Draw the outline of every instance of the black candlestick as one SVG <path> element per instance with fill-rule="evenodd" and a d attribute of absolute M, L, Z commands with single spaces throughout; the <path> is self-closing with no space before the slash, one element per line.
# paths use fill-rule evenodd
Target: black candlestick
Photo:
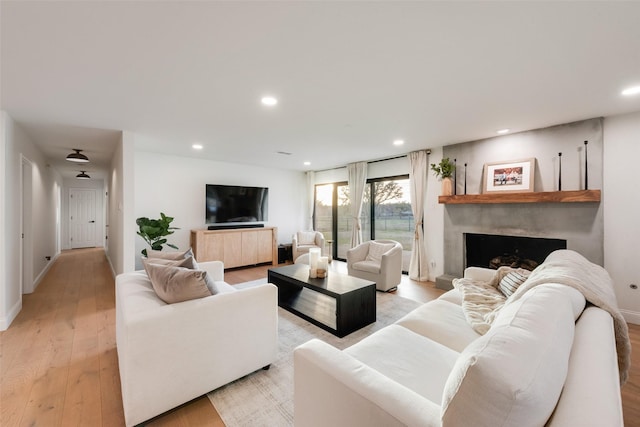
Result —
<path fill-rule="evenodd" d="M 466 196 L 467 192 L 467 163 L 465 163 L 464 166 L 465 167 L 464 172 L 464 193 Z"/>
<path fill-rule="evenodd" d="M 558 153 L 559 161 L 559 166 L 558 185 L 558 191 L 562 191 L 562 186 L 561 167 L 561 161 L 562 153 L 560 152 Z"/>
<path fill-rule="evenodd" d="M 585 190 L 588 190 L 588 170 L 587 151 L 587 147 L 588 141 L 584 141 L 585 153 Z"/>
<path fill-rule="evenodd" d="M 458 194 L 457 193 L 457 172 L 456 165 L 457 159 L 454 158 L 454 195 Z"/>

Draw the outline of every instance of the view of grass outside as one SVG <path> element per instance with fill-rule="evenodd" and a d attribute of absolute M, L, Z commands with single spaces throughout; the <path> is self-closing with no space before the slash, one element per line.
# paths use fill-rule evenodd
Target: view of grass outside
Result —
<path fill-rule="evenodd" d="M 374 181 L 367 185 L 364 198 L 361 220 L 364 241 L 371 240 L 372 236 L 376 239 L 388 239 L 397 241 L 401 243 L 406 254 L 412 250 L 414 231 L 414 222 L 409 199 L 409 179 L 398 179 L 396 180 Z M 350 247 L 353 219 L 350 214 L 349 190 L 347 185 L 328 184 L 316 186 L 315 223 L 315 229 L 324 233 L 326 239 L 334 241 L 333 245 L 337 250 L 337 258 L 346 258 L 346 252 Z M 337 240 L 333 234 L 333 220 L 332 209 L 334 196 L 333 191 L 337 191 L 337 217 L 338 231 Z M 374 194 L 374 204 L 373 229 L 372 227 L 370 203 L 372 189 Z"/>

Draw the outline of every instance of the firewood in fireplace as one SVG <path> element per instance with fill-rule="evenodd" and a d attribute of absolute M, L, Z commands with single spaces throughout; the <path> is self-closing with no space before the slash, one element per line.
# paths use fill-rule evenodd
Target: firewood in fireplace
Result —
<path fill-rule="evenodd" d="M 516 255 L 505 254 L 493 258 L 489 263 L 489 267 L 493 269 L 497 269 L 503 266 L 508 266 L 512 268 L 521 268 L 532 271 L 539 265 L 536 261 L 529 259 L 523 259 Z"/>

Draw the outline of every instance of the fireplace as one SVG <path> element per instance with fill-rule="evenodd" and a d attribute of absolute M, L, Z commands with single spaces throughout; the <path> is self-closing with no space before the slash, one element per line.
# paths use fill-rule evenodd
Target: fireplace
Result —
<path fill-rule="evenodd" d="M 554 250 L 567 248 L 567 241 L 560 239 L 530 237 L 464 233 L 465 267 L 471 266 L 497 269 L 503 265 L 532 270 L 543 261 Z"/>

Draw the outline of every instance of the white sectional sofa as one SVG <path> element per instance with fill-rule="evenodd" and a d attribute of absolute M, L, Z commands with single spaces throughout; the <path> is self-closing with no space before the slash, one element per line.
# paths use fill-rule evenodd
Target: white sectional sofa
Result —
<path fill-rule="evenodd" d="M 241 377 L 271 364 L 276 358 L 278 343 L 277 287 L 269 284 L 237 289 L 224 282 L 224 271 L 222 261 L 199 262 L 199 268 L 206 270 L 213 278 L 219 293 L 208 297 L 171 304 L 167 304 L 158 298 L 144 270 L 122 274 L 116 277 L 116 336 L 124 413 L 127 427 L 136 425 Z"/>
<path fill-rule="evenodd" d="M 380 330 L 351 347 L 341 351 L 319 340 L 311 340 L 294 351 L 295 425 L 299 427 L 320 426 L 535 426 L 623 426 L 620 389 L 628 364 L 628 338 L 625 334 L 627 324 L 620 324 L 621 317 L 585 302 L 585 292 L 592 301 L 593 295 L 577 284 L 562 279 L 536 282 L 532 272 L 533 287 L 521 286 L 525 292 L 517 294 L 500 309 L 488 332 L 481 336 L 469 325 L 462 307 L 463 294 L 455 289 L 418 308 L 394 324 Z M 558 251 L 545 260 L 563 276 L 583 277 L 584 263 L 588 263 L 597 273 L 591 282 L 609 278 L 604 270 L 571 251 Z M 490 282 L 497 271 L 470 267 L 464 277 Z"/>

